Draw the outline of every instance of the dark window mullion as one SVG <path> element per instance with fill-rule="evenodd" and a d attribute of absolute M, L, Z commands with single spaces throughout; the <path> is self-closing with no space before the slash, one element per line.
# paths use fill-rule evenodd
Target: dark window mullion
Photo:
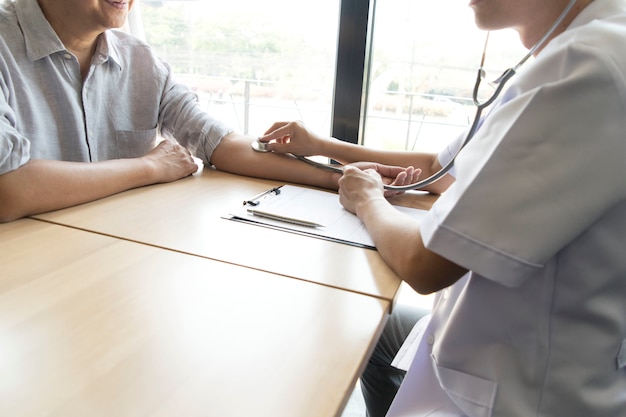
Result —
<path fill-rule="evenodd" d="M 360 126 L 364 79 L 368 40 L 368 26 L 370 15 L 370 4 L 375 0 L 341 0 L 338 41 L 336 70 L 332 118 L 332 136 L 353 143 L 358 143 Z"/>

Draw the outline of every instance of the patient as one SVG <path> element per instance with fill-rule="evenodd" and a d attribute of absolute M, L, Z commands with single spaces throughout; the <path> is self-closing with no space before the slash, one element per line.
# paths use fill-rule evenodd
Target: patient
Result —
<path fill-rule="evenodd" d="M 276 154 L 266 155 L 253 152 L 250 145 L 254 138 L 241 135 L 200 108 L 194 93 L 174 80 L 171 68 L 157 57 L 147 44 L 124 32 L 111 30 L 123 26 L 135 0 L 18 0 L 0 4 L 0 102 L 0 221 L 4 222 L 30 215 L 84 203 L 136 187 L 178 180 L 194 173 L 198 168 L 193 156 L 218 169 L 244 175 L 294 182 L 336 190 L 339 175 L 315 169 L 289 157 Z M 414 176 L 407 176 L 404 168 L 369 164 L 391 182 L 401 183 L 414 181 Z"/>

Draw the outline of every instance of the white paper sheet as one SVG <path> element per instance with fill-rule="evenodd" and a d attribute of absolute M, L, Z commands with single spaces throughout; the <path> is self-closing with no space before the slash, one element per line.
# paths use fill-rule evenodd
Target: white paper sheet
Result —
<path fill-rule="evenodd" d="M 280 186 L 280 193 L 269 193 L 259 199 L 259 204 L 255 206 L 243 205 L 230 212 L 230 218 L 309 235 L 363 247 L 374 248 L 372 239 L 361 221 L 355 215 L 344 209 L 340 203 L 338 194 L 326 191 L 291 185 Z M 304 226 L 288 222 L 270 219 L 254 215 L 248 212 L 248 209 L 257 209 L 280 216 L 303 220 L 320 224 L 323 227 L 314 227 Z M 425 216 L 426 210 L 395 206 L 399 211 L 419 220 Z"/>

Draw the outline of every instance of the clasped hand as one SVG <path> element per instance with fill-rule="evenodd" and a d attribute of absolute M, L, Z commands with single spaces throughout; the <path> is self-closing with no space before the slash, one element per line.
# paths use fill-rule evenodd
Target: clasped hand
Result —
<path fill-rule="evenodd" d="M 166 139 L 159 143 L 152 151 L 144 156 L 151 164 L 155 178 L 153 182 L 157 183 L 174 181 L 183 178 L 192 174 L 198 170 L 198 166 L 194 160 L 189 150 L 172 140 Z"/>
<path fill-rule="evenodd" d="M 349 212 L 356 213 L 356 207 L 361 204 L 369 200 L 373 200 L 379 198 L 388 198 L 402 193 L 402 191 L 384 190 L 384 184 L 402 186 L 417 182 L 421 173 L 421 170 L 410 167 L 405 168 L 378 164 L 369 162 L 359 162 L 344 166 L 343 174 L 338 180 L 340 200 L 341 203 Z"/>

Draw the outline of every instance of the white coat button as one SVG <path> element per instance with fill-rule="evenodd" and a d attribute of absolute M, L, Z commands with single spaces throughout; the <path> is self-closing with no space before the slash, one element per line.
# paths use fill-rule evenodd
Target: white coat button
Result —
<path fill-rule="evenodd" d="M 427 338 L 427 342 L 429 345 L 433 345 L 435 339 L 433 335 L 429 335 Z"/>
<path fill-rule="evenodd" d="M 67 52 L 64 56 L 64 58 L 70 60 L 68 59 L 72 59 L 72 55 L 68 53 Z"/>

